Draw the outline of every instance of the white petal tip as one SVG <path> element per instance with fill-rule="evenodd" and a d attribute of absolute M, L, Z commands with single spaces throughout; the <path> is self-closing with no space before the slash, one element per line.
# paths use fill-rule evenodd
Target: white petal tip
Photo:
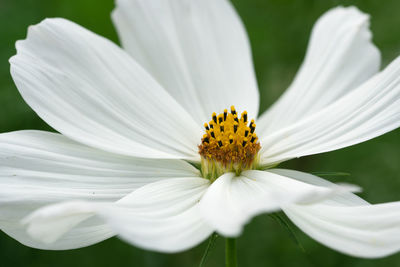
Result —
<path fill-rule="evenodd" d="M 64 203 L 47 206 L 37 210 L 21 220 L 22 225 L 26 226 L 27 232 L 33 239 L 48 244 L 55 242 L 66 233 L 73 228 L 93 215 L 93 209 L 90 204 L 75 202 L 71 202 L 69 203 Z"/>
<path fill-rule="evenodd" d="M 336 190 L 336 192 L 342 192 L 344 193 L 349 192 L 354 193 L 358 193 L 362 192 L 362 188 L 359 186 L 351 184 L 345 183 L 339 183 L 335 185 L 339 186 L 338 187 Z"/>

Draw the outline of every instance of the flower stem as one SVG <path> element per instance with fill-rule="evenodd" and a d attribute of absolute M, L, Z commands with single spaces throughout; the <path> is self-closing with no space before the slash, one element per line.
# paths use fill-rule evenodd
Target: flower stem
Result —
<path fill-rule="evenodd" d="M 234 238 L 226 238 L 225 247 L 225 266 L 228 267 L 237 267 L 237 262 L 236 243 L 236 239 Z"/>

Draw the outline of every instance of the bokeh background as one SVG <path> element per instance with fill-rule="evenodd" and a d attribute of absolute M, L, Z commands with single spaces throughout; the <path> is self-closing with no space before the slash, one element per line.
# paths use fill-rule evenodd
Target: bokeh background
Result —
<path fill-rule="evenodd" d="M 350 1 L 316 0 L 232 0 L 243 20 L 251 41 L 256 72 L 261 94 L 261 111 L 265 110 L 289 85 L 302 60 L 313 23 L 324 12 L 330 8 L 339 5 L 355 5 L 365 12 L 371 14 L 372 29 L 375 44 L 382 50 L 383 66 L 400 54 L 400 0 L 379 0 Z M 15 53 L 14 44 L 16 40 L 25 38 L 27 26 L 35 24 L 47 17 L 64 17 L 74 21 L 118 43 L 118 40 L 110 19 L 110 14 L 114 4 L 112 0 L 0 0 L 0 132 L 28 129 L 52 130 L 22 100 L 10 76 L 8 59 Z M 285 167 L 311 172 L 327 171 L 338 172 L 349 172 L 350 176 L 327 177 L 331 180 L 359 184 L 365 189 L 360 195 L 373 203 L 400 200 L 400 129 L 360 145 L 334 152 L 303 158 L 286 163 Z M 303 249 L 294 242 L 287 230 L 267 215 L 261 215 L 248 224 L 238 242 L 239 266 L 339 266 L 343 267 L 350 266 L 400 266 L 400 253 L 383 259 L 369 260 L 355 258 L 340 254 L 317 243 L 293 226 L 291 226 Z M 26 247 L 0 232 L 0 266 L 24 267 L 37 266 L 97 266 L 198 266 L 200 259 L 205 248 L 206 242 L 189 251 L 176 254 L 162 254 L 141 250 L 114 238 L 93 246 L 81 249 L 68 251 L 43 251 Z M 207 262 L 207 266 L 223 266 L 224 258 L 224 243 L 221 237 L 217 242 Z"/>

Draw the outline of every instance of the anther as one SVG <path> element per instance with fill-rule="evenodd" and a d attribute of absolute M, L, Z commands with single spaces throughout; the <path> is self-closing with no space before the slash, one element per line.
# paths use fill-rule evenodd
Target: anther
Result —
<path fill-rule="evenodd" d="M 221 123 L 222 123 L 223 119 L 223 116 L 218 116 L 218 122 Z"/>
<path fill-rule="evenodd" d="M 253 134 L 255 130 L 256 125 L 257 124 L 253 123 L 250 128 L 250 133 L 252 133 Z"/>
<path fill-rule="evenodd" d="M 234 120 L 237 122 L 239 122 L 237 115 L 236 113 L 234 116 Z"/>
<path fill-rule="evenodd" d="M 224 125 L 223 121 L 220 125 L 220 131 L 223 132 L 224 132 Z"/>
<path fill-rule="evenodd" d="M 211 129 L 210 132 L 211 137 L 214 138 L 215 138 L 215 134 L 213 129 Z"/>
<path fill-rule="evenodd" d="M 204 126 L 207 131 L 209 130 L 209 127 L 207 123 L 204 123 Z"/>
<path fill-rule="evenodd" d="M 212 115 L 212 118 L 215 123 L 217 123 L 217 117 L 215 111 Z"/>
<path fill-rule="evenodd" d="M 212 121 L 209 122 L 209 126 L 212 130 L 214 127 L 213 126 L 214 122 Z"/>
<path fill-rule="evenodd" d="M 229 143 L 232 144 L 233 142 L 233 137 L 231 134 L 229 137 Z"/>
<path fill-rule="evenodd" d="M 254 119 L 252 119 L 249 126 L 251 128 L 254 123 L 255 123 Z"/>
<path fill-rule="evenodd" d="M 231 114 L 234 115 L 236 114 L 236 111 L 234 106 L 232 104 L 231 109 Z"/>
<path fill-rule="evenodd" d="M 220 138 L 218 137 L 217 141 L 220 148 L 221 147 L 222 147 L 223 144 Z"/>
<path fill-rule="evenodd" d="M 224 118 L 224 121 L 226 121 L 227 115 L 227 109 L 224 109 L 224 116 L 223 114 Z"/>
<path fill-rule="evenodd" d="M 244 111 L 241 115 L 242 119 L 243 117 L 243 122 L 246 123 L 247 123 L 247 119 L 248 119 L 247 115 L 247 111 Z"/>
<path fill-rule="evenodd" d="M 234 133 L 236 133 L 238 128 L 238 124 L 239 123 L 235 122 L 234 126 L 233 130 L 234 128 Z"/>
<path fill-rule="evenodd" d="M 252 137 L 250 142 L 253 143 L 254 143 L 254 142 L 257 138 L 256 134 L 255 133 Z"/>
<path fill-rule="evenodd" d="M 247 128 L 245 131 L 244 136 L 247 137 L 249 133 L 249 129 Z"/>
<path fill-rule="evenodd" d="M 207 134 L 206 134 L 204 135 L 203 136 L 203 142 L 208 143 L 209 143 L 209 139 Z"/>
<path fill-rule="evenodd" d="M 246 138 L 244 138 L 242 144 L 242 145 L 244 148 L 247 143 L 248 139 Z"/>

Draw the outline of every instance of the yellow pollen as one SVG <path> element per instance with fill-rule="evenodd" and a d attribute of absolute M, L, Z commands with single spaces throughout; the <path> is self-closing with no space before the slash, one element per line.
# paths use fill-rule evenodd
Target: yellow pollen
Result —
<path fill-rule="evenodd" d="M 208 124 L 204 123 L 205 133 L 199 146 L 199 153 L 202 157 L 202 163 L 211 165 L 214 172 L 216 167 L 222 169 L 214 175 L 220 175 L 220 172 L 234 171 L 239 172 L 246 169 L 253 169 L 258 159 L 258 152 L 261 147 L 255 132 L 256 125 L 254 120 L 248 121 L 248 113 L 244 110 L 239 118 L 234 106 L 231 106 L 229 114 L 227 108 L 222 113 L 218 115 L 214 112 L 212 115 L 212 119 Z"/>

